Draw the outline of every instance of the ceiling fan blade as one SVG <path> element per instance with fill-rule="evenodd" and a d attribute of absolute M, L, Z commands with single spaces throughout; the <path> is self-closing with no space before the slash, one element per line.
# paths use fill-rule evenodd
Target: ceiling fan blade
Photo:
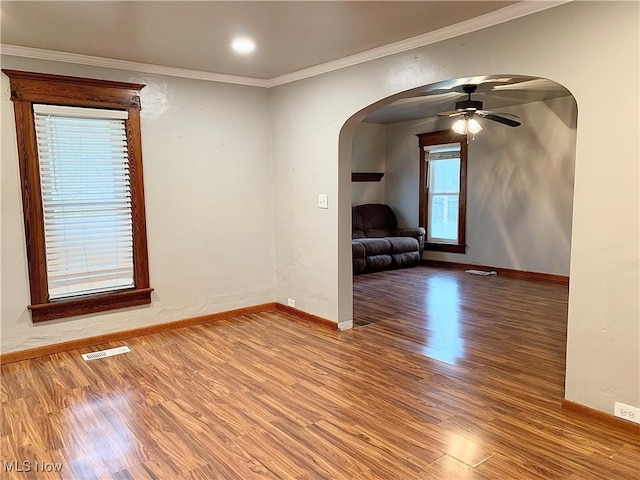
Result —
<path fill-rule="evenodd" d="M 438 113 L 439 116 L 454 117 L 461 115 L 462 115 L 466 112 L 463 111 L 456 110 L 452 111 L 442 112 Z"/>
<path fill-rule="evenodd" d="M 521 122 L 498 115 L 492 114 L 490 114 L 484 117 L 484 118 L 506 125 L 510 127 L 517 127 L 521 125 Z"/>
<path fill-rule="evenodd" d="M 505 114 L 499 114 L 492 112 L 481 111 L 478 115 L 489 120 L 493 121 L 512 127 L 518 127 L 522 123 L 512 118 L 508 118 Z M 520 118 L 518 117 L 514 115 L 515 117 Z"/>
<path fill-rule="evenodd" d="M 502 117 L 511 118 L 515 120 L 522 118 L 518 115 L 510 113 L 504 112 L 500 112 L 485 110 L 477 110 L 476 114 L 483 116 L 489 115 L 489 114 L 493 115 L 497 115 Z"/>

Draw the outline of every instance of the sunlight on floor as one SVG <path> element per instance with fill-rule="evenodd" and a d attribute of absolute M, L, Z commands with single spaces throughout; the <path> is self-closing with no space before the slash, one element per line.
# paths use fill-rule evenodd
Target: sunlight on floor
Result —
<path fill-rule="evenodd" d="M 428 278 L 424 303 L 429 319 L 427 327 L 431 334 L 427 335 L 424 339 L 427 346 L 423 348 L 421 353 L 432 358 L 449 364 L 456 365 L 459 358 L 464 358 L 465 352 L 465 342 L 460 336 L 460 320 L 459 316 L 461 303 L 458 284 L 456 279 L 442 276 Z"/>

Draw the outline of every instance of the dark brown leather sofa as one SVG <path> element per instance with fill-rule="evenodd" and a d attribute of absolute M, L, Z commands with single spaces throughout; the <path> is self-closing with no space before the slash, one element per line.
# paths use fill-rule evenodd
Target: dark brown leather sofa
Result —
<path fill-rule="evenodd" d="M 398 228 L 396 215 L 388 205 L 382 204 L 365 204 L 352 207 L 352 258 L 354 275 L 370 272 L 383 270 L 417 266 L 420 262 L 424 246 L 425 232 L 423 227 L 411 228 Z"/>

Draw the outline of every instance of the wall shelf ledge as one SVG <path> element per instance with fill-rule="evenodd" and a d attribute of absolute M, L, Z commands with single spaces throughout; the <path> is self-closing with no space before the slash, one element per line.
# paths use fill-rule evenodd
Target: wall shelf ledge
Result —
<path fill-rule="evenodd" d="M 352 172 L 352 176 L 351 181 L 354 182 L 380 182 L 384 175 L 384 173 L 370 172 Z"/>

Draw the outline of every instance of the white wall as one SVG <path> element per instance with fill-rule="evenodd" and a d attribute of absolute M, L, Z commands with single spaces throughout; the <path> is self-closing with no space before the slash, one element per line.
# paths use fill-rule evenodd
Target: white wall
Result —
<path fill-rule="evenodd" d="M 353 138 L 352 172 L 385 172 L 385 147 L 386 143 L 385 134 L 385 126 L 380 124 L 362 123 L 357 128 Z M 359 205 L 369 203 L 385 203 L 385 177 L 379 182 L 352 182 L 352 205 Z"/>
<path fill-rule="evenodd" d="M 486 120 L 482 122 L 484 129 L 469 143 L 468 156 L 467 207 L 467 254 L 455 254 L 440 252 L 425 252 L 423 258 L 498 267 L 568 276 L 569 272 L 575 160 L 576 124 L 576 101 L 571 96 L 498 109 L 521 116 L 523 123 L 520 127 L 511 128 Z M 387 125 L 387 166 L 389 177 L 386 189 L 386 200 L 406 222 L 416 225 L 418 221 L 419 171 L 419 155 L 417 134 L 450 128 L 451 120 L 424 119 Z"/>
<path fill-rule="evenodd" d="M 2 67 L 6 68 L 147 83 L 143 90 L 142 137 L 151 286 L 155 289 L 151 305 L 32 325 L 27 309 L 29 294 L 13 109 L 9 96 L 9 79 L 2 74 L 1 257 L 1 351 L 7 352 L 201 315 L 274 301 L 274 227 L 268 92 L 263 89 L 157 76 L 144 76 L 118 71 L 14 58 L 2 57 Z"/>
<path fill-rule="evenodd" d="M 517 74 L 550 78 L 568 88 L 577 100 L 579 116 L 577 135 L 571 258 L 566 391 L 567 399 L 612 413 L 614 400 L 640 406 L 639 260 L 640 256 L 639 139 L 640 124 L 637 109 L 628 107 L 639 104 L 639 4 L 635 2 L 574 2 L 453 39 L 272 89 L 275 200 L 277 301 L 295 297 L 301 309 L 346 324 L 352 320 L 352 281 L 350 268 L 351 140 L 355 127 L 369 111 L 363 109 L 380 100 L 420 86 L 455 78 L 492 74 Z M 317 193 L 329 193 L 329 210 L 317 209 Z M 616 122 L 602 120 L 610 111 L 615 111 Z"/>

